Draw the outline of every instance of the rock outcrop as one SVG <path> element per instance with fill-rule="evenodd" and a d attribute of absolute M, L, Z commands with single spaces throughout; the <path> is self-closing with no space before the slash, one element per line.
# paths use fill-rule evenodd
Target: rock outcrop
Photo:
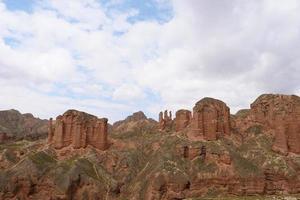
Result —
<path fill-rule="evenodd" d="M 226 135 L 230 135 L 230 131 L 231 127 L 230 122 L 230 111 L 228 106 L 223 102 L 219 100 L 211 98 L 204 98 L 196 103 L 193 109 L 193 113 L 192 124 L 193 133 L 197 136 L 202 137 L 207 140 L 215 140 L 220 137 Z"/>
<path fill-rule="evenodd" d="M 164 112 L 160 112 L 159 115 L 159 126 L 160 130 L 171 130 L 172 128 L 173 121 L 172 118 L 172 113 L 170 110 L 168 115 L 168 111 L 166 109 Z"/>
<path fill-rule="evenodd" d="M 192 117 L 191 111 L 182 109 L 180 111 L 179 109 L 176 113 L 175 123 L 176 127 L 176 131 L 180 131 L 184 129 L 190 124 Z"/>
<path fill-rule="evenodd" d="M 233 198 L 242 199 L 249 195 L 261 199 L 286 199 L 297 199 L 291 196 L 300 194 L 300 156 L 298 152 L 299 138 L 299 97 L 283 95 L 262 95 L 251 105 L 251 109 L 240 110 L 236 115 L 229 115 L 229 109 L 224 102 L 215 99 L 205 98 L 199 101 L 194 107 L 193 116 L 186 110 L 177 112 L 174 121 L 168 112 L 160 113 L 160 119 L 163 129 L 159 129 L 159 124 L 155 121 L 146 117 L 142 112 L 135 113 L 124 120 L 114 123 L 109 136 L 111 147 L 105 151 L 98 151 L 94 148 L 83 148 L 89 145 L 102 149 L 107 148 L 107 120 L 98 118 L 92 115 L 74 110 L 69 110 L 55 120 L 50 119 L 48 127 L 49 133 L 49 146 L 44 140 L 32 141 L 25 140 L 0 144 L 0 199 L 68 199 L 147 199 L 151 200 L 184 199 L 228 199 Z M 194 140 L 189 134 L 194 134 L 199 137 Z"/>
<path fill-rule="evenodd" d="M 251 113 L 256 123 L 262 124 L 264 127 L 269 128 L 275 130 L 275 141 L 273 146 L 273 150 L 285 154 L 291 152 L 300 154 L 300 97 L 293 95 L 282 95 L 264 94 L 257 98 L 251 105 Z"/>
<path fill-rule="evenodd" d="M 13 110 L 8 110 L 0 111 L 0 132 L 2 132 L 6 133 L 8 137 L 12 140 L 22 140 L 20 139 L 34 140 L 47 137 L 47 134 L 48 120 L 42 120 L 38 118 L 35 118 L 32 114 L 26 113 L 28 114 L 21 114 L 19 111 L 11 109 Z"/>
<path fill-rule="evenodd" d="M 52 120 L 50 120 L 48 139 L 48 142 L 52 144 L 56 149 L 61 149 L 65 147 L 71 146 L 75 149 L 84 148 L 88 145 L 90 145 L 98 149 L 103 150 L 107 149 L 108 145 L 107 138 L 107 118 L 102 118 L 100 119 L 95 116 L 82 112 L 74 110 L 69 110 L 62 115 L 56 118 L 54 128 L 52 124 Z"/>

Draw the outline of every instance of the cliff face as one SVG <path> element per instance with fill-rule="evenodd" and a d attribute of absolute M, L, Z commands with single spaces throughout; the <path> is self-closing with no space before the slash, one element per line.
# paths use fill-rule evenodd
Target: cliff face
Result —
<path fill-rule="evenodd" d="M 25 139 L 31 139 L 33 140 L 41 138 L 46 138 L 47 136 L 48 123 L 47 120 L 43 120 L 36 118 L 31 114 L 21 114 L 19 111 L 15 110 L 7 110 L 3 111 L 0 111 L 0 133 L 5 134 L 6 134 L 7 140 L 8 138 L 16 140 Z"/>
<path fill-rule="evenodd" d="M 175 123 L 176 127 L 176 131 L 181 131 L 183 130 L 191 123 L 192 117 L 191 111 L 182 109 L 180 111 L 179 109 L 176 113 Z"/>
<path fill-rule="evenodd" d="M 204 139 L 209 140 L 215 140 L 219 137 L 226 135 L 230 135 L 231 128 L 230 123 L 230 111 L 228 106 L 223 102 L 219 100 L 211 98 L 204 98 L 195 104 L 195 107 L 193 108 L 193 112 L 192 127 L 193 131 L 196 135 L 203 136 Z"/>
<path fill-rule="evenodd" d="M 252 104 L 250 109 L 241 110 L 236 115 L 230 115 L 229 109 L 224 102 L 210 98 L 204 98 L 196 103 L 193 112 L 186 110 L 177 110 L 174 120 L 169 112 L 162 113 L 159 122 L 149 119 L 141 112 L 137 112 L 123 120 L 115 123 L 107 135 L 110 145 L 105 148 L 98 148 L 98 143 L 107 144 L 101 135 L 105 129 L 104 121 L 86 113 L 72 110 L 66 112 L 49 125 L 49 145 L 44 141 L 21 141 L 14 143 L 5 143 L 0 145 L 0 199 L 42 199 L 46 196 L 53 199 L 132 199 L 161 200 L 195 198 L 203 197 L 207 198 L 216 197 L 235 196 L 258 195 L 291 195 L 300 194 L 300 154 L 298 150 L 299 144 L 299 97 L 283 95 L 262 95 Z"/>
<path fill-rule="evenodd" d="M 293 95 L 282 95 L 264 94 L 257 98 L 251 105 L 249 110 L 243 110 L 238 112 L 234 118 L 235 128 L 239 131 L 237 132 L 245 137 L 251 129 L 261 130 L 266 133 L 274 136 L 274 140 L 272 149 L 277 152 L 282 154 L 295 153 L 299 154 L 300 152 L 300 97 Z"/>
<path fill-rule="evenodd" d="M 74 110 L 67 110 L 62 116 L 58 116 L 55 121 L 55 125 L 53 126 L 51 118 L 50 120 L 48 142 L 53 145 L 57 149 L 61 149 L 65 147 L 71 146 L 75 149 L 84 148 L 88 145 L 92 145 L 94 147 L 98 149 L 104 150 L 108 147 L 107 136 L 107 119 L 105 118 L 99 119 L 92 115 L 82 112 Z"/>
<path fill-rule="evenodd" d="M 255 122 L 259 123 L 266 127 L 275 130 L 275 141 L 273 147 L 274 150 L 282 153 L 286 153 L 290 152 L 295 153 L 300 153 L 300 97 L 292 95 L 274 95 L 270 94 L 260 96 L 255 102 L 251 104 L 251 113 L 254 117 Z"/>

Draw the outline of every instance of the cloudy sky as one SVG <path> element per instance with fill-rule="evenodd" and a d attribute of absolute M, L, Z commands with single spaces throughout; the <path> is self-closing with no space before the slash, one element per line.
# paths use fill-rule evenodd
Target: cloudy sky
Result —
<path fill-rule="evenodd" d="M 218 98 L 230 105 L 232 114 L 241 108 L 248 108 L 250 103 L 261 93 L 271 93 L 300 94 L 300 0 L 251 0 L 247 1 L 233 0 L 70 0 L 0 0 L 0 110 L 14 108 L 24 112 L 30 112 L 41 118 L 55 117 L 71 107 L 100 116 L 108 117 L 110 122 L 121 119 L 135 111 L 142 110 L 149 116 L 156 118 L 159 111 L 167 108 L 175 112 L 178 108 L 192 108 L 195 102 L 206 96 Z"/>

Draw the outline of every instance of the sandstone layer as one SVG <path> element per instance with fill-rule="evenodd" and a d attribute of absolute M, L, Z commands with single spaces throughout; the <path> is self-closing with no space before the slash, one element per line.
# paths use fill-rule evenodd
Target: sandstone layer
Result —
<path fill-rule="evenodd" d="M 225 103 L 219 100 L 211 98 L 204 98 L 196 103 L 193 109 L 192 128 L 194 133 L 197 135 L 203 136 L 204 139 L 209 140 L 215 140 L 220 137 L 227 135 L 230 135 L 231 128 L 230 123 L 230 110 Z"/>
<path fill-rule="evenodd" d="M 271 129 L 275 129 L 275 141 L 273 147 L 274 150 L 284 153 L 290 152 L 295 153 L 300 153 L 300 97 L 293 95 L 279 95 L 265 94 L 267 95 L 262 95 L 251 104 L 251 113 L 254 117 L 255 122 L 259 123 Z"/>
<path fill-rule="evenodd" d="M 75 149 L 84 148 L 90 145 L 96 148 L 101 150 L 105 150 L 108 146 L 107 137 L 107 119 L 105 118 L 100 119 L 95 116 L 82 112 L 74 110 L 67 110 L 62 116 L 58 116 L 55 121 L 54 126 L 52 123 L 52 119 L 50 119 L 49 131 L 48 142 L 53 145 L 57 149 L 61 149 L 65 147 L 71 146 Z"/>
<path fill-rule="evenodd" d="M 176 123 L 176 131 L 181 131 L 187 127 L 191 122 L 192 116 L 191 111 L 182 109 L 176 112 L 175 125 Z"/>

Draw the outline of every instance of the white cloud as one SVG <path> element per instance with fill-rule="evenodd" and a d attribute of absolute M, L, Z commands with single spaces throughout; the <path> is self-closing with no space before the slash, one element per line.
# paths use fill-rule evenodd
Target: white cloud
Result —
<path fill-rule="evenodd" d="M 139 101 L 137 100 L 142 100 L 145 96 L 142 90 L 137 85 L 129 84 L 124 84 L 114 90 L 113 95 L 113 99 L 117 101 L 121 100 L 130 101 L 134 100 Z"/>
<path fill-rule="evenodd" d="M 117 0 L 108 5 L 109 9 L 95 0 L 74 1 L 64 0 L 41 0 L 35 5 L 32 13 L 8 10 L 0 0 L 0 80 L 5 96 L 0 102 L 0 109 L 15 108 L 46 117 L 55 115 L 71 106 L 94 113 L 104 115 L 114 120 L 143 108 L 153 117 L 163 108 L 178 109 L 183 107 L 191 109 L 194 103 L 204 96 L 210 96 L 222 99 L 231 106 L 233 112 L 240 108 L 247 107 L 260 93 L 278 92 L 299 94 L 300 59 L 298 55 L 300 48 L 300 16 L 299 12 L 300 2 L 296 0 L 281 1 L 277 0 L 259 0 L 243 2 L 235 0 L 193 0 L 189 1 L 175 0 L 156 0 L 158 6 L 166 6 L 170 3 L 173 10 L 172 18 L 166 24 L 153 20 L 129 23 L 127 18 L 136 16 L 140 11 L 135 9 L 123 11 L 111 9 L 113 6 L 125 2 Z M 148 89 L 158 96 L 154 102 L 149 104 Z M 7 44 L 7 38 L 16 43 L 13 47 Z"/>

